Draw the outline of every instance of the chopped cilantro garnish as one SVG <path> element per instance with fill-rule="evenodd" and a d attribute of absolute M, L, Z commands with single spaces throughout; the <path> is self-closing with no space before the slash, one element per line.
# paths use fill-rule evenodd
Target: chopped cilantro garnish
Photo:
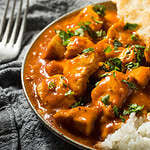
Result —
<path fill-rule="evenodd" d="M 124 26 L 124 30 L 135 30 L 137 28 L 138 24 L 125 23 L 127 24 Z"/>
<path fill-rule="evenodd" d="M 78 28 L 80 29 L 75 30 L 75 36 L 84 36 L 84 30 L 82 28 Z"/>
<path fill-rule="evenodd" d="M 84 50 L 83 49 L 82 53 L 87 53 L 95 51 L 94 50 L 94 48 L 88 48 Z"/>
<path fill-rule="evenodd" d="M 119 116 L 123 123 L 124 121 L 125 123 L 125 117 L 124 119 L 122 115 L 121 115 Z"/>
<path fill-rule="evenodd" d="M 129 106 L 128 110 L 124 110 L 123 113 L 123 115 L 128 115 L 132 113 L 133 112 L 135 112 L 136 113 L 141 111 L 144 107 L 144 105 L 142 106 L 140 106 L 136 104 L 133 104 L 129 105 Z"/>
<path fill-rule="evenodd" d="M 116 78 L 116 72 L 113 72 L 113 77 Z"/>
<path fill-rule="evenodd" d="M 105 73 L 101 75 L 98 77 L 102 78 L 112 75 L 111 73 Z"/>
<path fill-rule="evenodd" d="M 101 100 L 105 105 L 109 105 L 109 101 L 110 95 L 105 95 L 107 96 L 104 96 Z"/>
<path fill-rule="evenodd" d="M 144 51 L 145 47 L 146 46 L 139 45 L 135 45 L 135 48 L 139 49 L 143 49 Z"/>
<path fill-rule="evenodd" d="M 135 69 L 133 68 L 138 68 L 139 67 L 139 63 L 138 62 L 136 63 L 131 62 L 125 65 L 128 70 Z"/>
<path fill-rule="evenodd" d="M 101 82 L 99 81 L 97 82 L 96 82 L 95 86 L 96 86 Z"/>
<path fill-rule="evenodd" d="M 93 17 L 91 17 L 94 22 L 98 24 L 103 24 L 103 21 L 100 21 L 98 20 L 92 16 Z"/>
<path fill-rule="evenodd" d="M 132 33 L 131 38 L 133 41 L 137 41 L 138 39 L 138 38 L 134 33 L 133 35 Z"/>
<path fill-rule="evenodd" d="M 100 31 L 96 31 L 97 37 L 102 38 L 106 36 L 106 32 L 102 29 Z"/>
<path fill-rule="evenodd" d="M 81 106 L 81 103 L 83 102 L 79 101 L 75 103 L 70 107 L 73 108 L 74 108 L 78 106 Z"/>
<path fill-rule="evenodd" d="M 127 44 L 126 43 L 125 48 L 129 48 L 129 46 L 131 45 Z"/>
<path fill-rule="evenodd" d="M 99 15 L 103 17 L 105 16 L 106 7 L 103 5 L 95 5 L 93 8 L 94 11 Z"/>
<path fill-rule="evenodd" d="M 80 25 L 80 28 L 84 29 L 83 30 L 88 32 L 89 36 L 91 36 L 95 41 L 97 37 L 97 36 L 96 32 L 92 30 L 90 26 L 89 27 L 90 22 L 82 22 L 78 25 Z"/>
<path fill-rule="evenodd" d="M 112 50 L 110 46 L 109 46 L 105 49 L 104 50 L 105 53 L 110 53 Z"/>
<path fill-rule="evenodd" d="M 119 41 L 115 39 L 113 44 L 116 50 L 118 47 L 122 47 L 122 43 Z"/>
<path fill-rule="evenodd" d="M 59 34 L 59 35 L 63 42 L 63 45 L 66 46 L 69 44 L 70 40 L 69 40 L 73 35 L 74 37 L 74 33 L 72 33 L 69 29 L 67 32 L 62 30 L 57 30 L 56 33 Z"/>
<path fill-rule="evenodd" d="M 119 110 L 117 106 L 115 105 L 113 108 L 114 113 L 117 118 L 119 115 Z"/>
<path fill-rule="evenodd" d="M 50 90 L 55 88 L 56 87 L 54 81 L 53 83 L 52 81 L 48 83 L 48 89 L 50 89 Z"/>
<path fill-rule="evenodd" d="M 140 64 L 142 64 L 144 60 L 145 56 L 144 57 L 144 52 L 145 46 L 137 45 L 135 45 L 135 49 L 136 47 L 137 51 L 135 51 L 137 62 Z"/>
<path fill-rule="evenodd" d="M 118 58 L 111 58 L 107 61 L 106 62 L 106 63 L 109 67 L 109 71 L 115 70 L 118 71 L 122 71 L 122 63 L 120 59 Z"/>
<path fill-rule="evenodd" d="M 63 85 L 66 89 L 67 85 L 65 82 L 64 83 L 63 81 Z"/>
<path fill-rule="evenodd" d="M 136 84 L 132 82 L 128 82 L 127 80 L 123 80 L 121 81 L 127 84 L 129 88 L 133 89 L 137 89 L 136 85 L 134 85 Z"/>
<path fill-rule="evenodd" d="M 65 95 L 66 96 L 70 95 L 74 95 L 75 94 L 74 91 L 70 90 L 66 92 Z"/>

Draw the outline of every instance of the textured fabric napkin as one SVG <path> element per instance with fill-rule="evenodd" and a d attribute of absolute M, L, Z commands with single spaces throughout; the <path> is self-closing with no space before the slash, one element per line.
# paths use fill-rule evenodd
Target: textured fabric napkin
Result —
<path fill-rule="evenodd" d="M 0 64 L 0 150 L 15 150 L 19 149 L 26 150 L 71 150 L 78 149 L 71 145 L 61 140 L 48 130 L 44 125 L 38 118 L 31 109 L 27 102 L 22 89 L 21 84 L 21 77 L 20 73 L 21 69 L 21 65 L 26 52 L 28 50 L 29 46 L 33 39 L 41 29 L 42 29 L 48 24 L 60 16 L 72 10 L 83 6 L 90 3 L 90 0 L 30 0 L 30 7 L 28 12 L 28 16 L 26 30 L 24 37 L 21 51 L 19 55 L 15 60 L 5 64 Z M 4 11 L 6 0 L 0 0 L 0 19 Z M 9 12 L 11 9 L 13 0 L 11 0 Z M 19 0 L 17 0 L 18 4 Z M 24 4 L 25 0 L 23 0 Z"/>

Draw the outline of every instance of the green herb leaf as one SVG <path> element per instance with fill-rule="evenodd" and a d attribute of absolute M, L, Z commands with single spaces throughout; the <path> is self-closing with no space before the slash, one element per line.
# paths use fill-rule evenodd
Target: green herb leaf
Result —
<path fill-rule="evenodd" d="M 101 75 L 98 77 L 102 78 L 112 75 L 112 73 L 105 73 Z"/>
<path fill-rule="evenodd" d="M 84 50 L 83 49 L 82 53 L 87 53 L 95 51 L 94 50 L 94 48 L 88 48 Z"/>
<path fill-rule="evenodd" d="M 113 72 L 113 77 L 116 78 L 116 72 Z"/>
<path fill-rule="evenodd" d="M 64 96 L 73 95 L 75 94 L 74 91 L 70 90 L 64 94 L 66 95 Z"/>
<path fill-rule="evenodd" d="M 92 16 L 93 17 L 91 17 L 94 22 L 98 24 L 103 24 L 103 21 L 100 21 L 96 19 Z"/>
<path fill-rule="evenodd" d="M 102 29 L 100 31 L 96 31 L 97 37 L 100 38 L 104 38 L 106 36 L 106 32 Z"/>
<path fill-rule="evenodd" d="M 126 115 L 128 115 L 130 114 L 129 110 L 124 110 L 123 113 L 124 117 Z"/>
<path fill-rule="evenodd" d="M 131 40 L 136 41 L 138 40 L 138 36 L 137 38 L 136 34 L 132 34 L 131 36 Z"/>
<path fill-rule="evenodd" d="M 76 107 L 81 106 L 82 102 L 80 101 L 79 101 L 75 103 L 71 106 L 71 108 L 75 108 Z"/>
<path fill-rule="evenodd" d="M 80 29 L 75 30 L 75 36 L 84 36 L 84 30 L 82 28 L 78 28 Z"/>
<path fill-rule="evenodd" d="M 143 63 L 145 56 L 144 57 L 144 52 L 145 46 L 137 45 L 135 45 L 135 49 L 136 47 L 137 51 L 135 51 L 137 62 L 141 65 Z"/>
<path fill-rule="evenodd" d="M 140 106 L 136 104 L 131 104 L 129 107 L 129 111 L 132 112 L 137 112 L 141 111 L 144 107 L 144 105 L 142 106 Z"/>
<path fill-rule="evenodd" d="M 74 33 L 72 33 L 69 29 L 67 32 L 62 30 L 57 30 L 56 33 L 59 34 L 59 35 L 63 42 L 63 45 L 66 46 L 69 44 L 70 40 L 69 40 L 73 35 L 74 37 Z"/>
<path fill-rule="evenodd" d="M 135 30 L 137 28 L 138 24 L 125 23 L 127 24 L 124 26 L 124 30 Z"/>
<path fill-rule="evenodd" d="M 113 108 L 114 113 L 117 118 L 119 115 L 119 110 L 117 106 L 115 105 Z"/>
<path fill-rule="evenodd" d="M 124 110 L 123 113 L 123 115 L 128 115 L 134 112 L 137 113 L 142 111 L 144 107 L 144 105 L 142 106 L 140 106 L 136 104 L 133 104 L 129 105 L 129 106 L 128 110 Z"/>
<path fill-rule="evenodd" d="M 83 22 L 78 25 L 80 25 L 80 29 L 81 28 L 85 31 L 87 31 L 89 35 L 90 36 L 95 40 L 96 40 L 97 36 L 96 32 L 91 29 L 89 25 L 91 23 L 89 22 Z"/>
<path fill-rule="evenodd" d="M 122 43 L 119 41 L 115 39 L 113 44 L 116 50 L 118 47 L 122 47 Z"/>
<path fill-rule="evenodd" d="M 131 62 L 125 65 L 128 70 L 135 69 L 133 68 L 138 68 L 139 67 L 139 63 L 138 62 L 136 63 Z"/>
<path fill-rule="evenodd" d="M 52 81 L 48 83 L 48 89 L 50 89 L 50 90 L 55 88 L 56 87 L 54 81 L 53 83 Z"/>
<path fill-rule="evenodd" d="M 110 53 L 112 50 L 110 46 L 109 46 L 105 49 L 104 50 L 105 53 Z"/>
<path fill-rule="evenodd" d="M 129 88 L 133 89 L 137 89 L 136 85 L 134 85 L 136 84 L 132 82 L 128 82 L 127 80 L 123 80 L 121 81 L 127 84 Z"/>
<path fill-rule="evenodd" d="M 122 115 L 121 115 L 119 116 L 123 123 L 124 121 L 125 123 L 125 117 L 124 119 Z"/>
<path fill-rule="evenodd" d="M 109 105 L 109 101 L 110 95 L 105 95 L 107 96 L 104 96 L 101 100 L 105 105 Z"/>
<path fill-rule="evenodd" d="M 99 15 L 103 17 L 105 16 L 106 7 L 103 5 L 95 5 L 93 8 L 94 11 Z"/>
<path fill-rule="evenodd" d="M 118 58 L 110 58 L 109 60 L 105 62 L 109 67 L 109 71 L 113 71 L 114 70 L 118 71 L 122 71 L 122 63 L 120 59 Z"/>
<path fill-rule="evenodd" d="M 96 86 L 101 82 L 99 81 L 97 82 L 96 82 L 95 86 Z"/>
<path fill-rule="evenodd" d="M 135 48 L 139 49 L 143 49 L 144 51 L 145 47 L 146 46 L 139 45 L 135 45 Z"/>

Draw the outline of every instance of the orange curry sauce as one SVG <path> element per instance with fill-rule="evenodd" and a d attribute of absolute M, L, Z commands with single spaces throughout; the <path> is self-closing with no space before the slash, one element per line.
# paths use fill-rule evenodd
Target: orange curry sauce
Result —
<path fill-rule="evenodd" d="M 150 108 L 150 92 L 149 88 L 150 70 L 149 65 L 147 62 L 148 56 L 145 58 L 144 52 L 145 48 L 144 42 L 135 33 L 139 25 L 131 24 L 125 24 L 117 18 L 116 10 L 114 5 L 110 3 L 106 3 L 100 5 L 88 6 L 80 11 L 72 14 L 57 22 L 44 31 L 40 37 L 36 41 L 31 48 L 26 60 L 24 71 L 24 81 L 26 90 L 32 104 L 41 116 L 52 126 L 65 135 L 79 142 L 88 146 L 93 147 L 99 140 L 103 141 L 108 135 L 121 127 L 121 124 L 127 120 L 130 113 L 135 112 L 139 115 L 146 115 Z"/>

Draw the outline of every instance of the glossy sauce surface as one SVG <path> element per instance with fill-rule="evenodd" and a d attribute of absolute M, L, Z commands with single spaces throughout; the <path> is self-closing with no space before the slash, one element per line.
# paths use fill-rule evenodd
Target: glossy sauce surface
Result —
<path fill-rule="evenodd" d="M 26 91 L 31 103 L 38 113 L 47 121 L 49 125 L 54 127 L 63 134 L 78 142 L 86 145 L 92 147 L 100 140 L 103 141 L 107 136 L 109 134 L 120 128 L 123 122 L 128 119 L 128 115 L 122 116 L 123 110 L 127 110 L 129 105 L 134 104 L 141 106 L 144 113 L 140 111 L 141 115 L 145 115 L 150 109 L 150 93 L 149 86 L 150 70 L 146 62 L 145 58 L 137 68 L 128 70 L 125 66 L 130 63 L 139 63 L 137 57 L 138 49 L 135 48 L 135 45 L 145 46 L 144 42 L 138 37 L 138 41 L 131 38 L 135 30 L 124 30 L 124 25 L 117 17 L 115 6 L 111 3 L 104 4 L 106 8 L 104 16 L 100 16 L 93 10 L 93 6 L 89 6 L 78 12 L 72 14 L 57 22 L 44 31 L 32 46 L 27 56 L 24 69 L 24 82 Z M 106 32 L 107 36 L 94 39 L 86 29 L 84 32 L 84 36 L 73 35 L 69 40 L 69 47 L 67 44 L 67 49 L 62 43 L 62 39 L 56 34 L 56 30 L 69 31 L 73 32 L 80 28 L 83 22 L 90 22 L 88 25 L 93 32 L 101 31 L 101 29 Z M 115 68 L 120 66 L 115 64 L 110 66 L 109 67 L 111 57 L 121 61 L 121 68 Z M 84 106 L 78 103 L 80 99 L 86 99 Z M 120 46 L 115 47 L 115 40 L 121 42 Z M 118 117 L 115 111 L 119 109 L 119 115 Z M 52 41 L 57 41 L 56 44 L 52 45 Z M 49 49 L 55 50 L 50 53 Z M 136 84 L 137 88 L 132 87 Z M 109 60 L 109 64 L 106 62 Z"/>

